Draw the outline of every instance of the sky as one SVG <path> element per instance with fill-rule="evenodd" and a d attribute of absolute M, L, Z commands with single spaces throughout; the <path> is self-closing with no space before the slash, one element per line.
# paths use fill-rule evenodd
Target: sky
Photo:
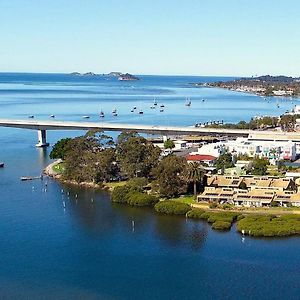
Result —
<path fill-rule="evenodd" d="M 0 72 L 49 72 L 66 73 L 75 71 L 84 72 L 106 73 L 112 71 L 118 71 L 136 74 L 253 76 L 266 74 L 300 76 L 300 0 L 294 0 L 121 0 L 53 0 L 49 1 L 33 0 L 0 0 Z"/>

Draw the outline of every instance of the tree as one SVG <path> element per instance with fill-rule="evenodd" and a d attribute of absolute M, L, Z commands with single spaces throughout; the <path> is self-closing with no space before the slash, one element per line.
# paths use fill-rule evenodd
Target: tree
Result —
<path fill-rule="evenodd" d="M 165 197 L 170 197 L 177 196 L 182 193 L 186 192 L 187 188 L 186 175 L 187 167 L 187 163 L 185 159 L 181 157 L 178 157 L 174 155 L 169 155 L 161 160 L 157 166 L 157 167 L 153 169 L 153 174 L 156 179 L 156 183 L 160 194 Z"/>
<path fill-rule="evenodd" d="M 170 139 L 167 139 L 164 143 L 164 148 L 167 149 L 173 149 L 175 146 L 174 142 Z"/>
<path fill-rule="evenodd" d="M 252 163 L 252 166 L 250 170 L 251 174 L 256 175 L 262 175 L 260 176 L 266 175 L 267 169 L 267 165 L 268 167 L 269 163 L 268 159 L 264 158 L 255 157 Z"/>
<path fill-rule="evenodd" d="M 122 174 L 130 178 L 137 177 L 144 177 L 149 178 L 152 170 L 158 163 L 159 157 L 161 152 L 159 148 L 155 146 L 144 138 L 140 136 L 134 132 L 124 132 L 119 135 L 116 150 L 116 154 L 117 162 L 119 163 Z"/>
<path fill-rule="evenodd" d="M 293 131 L 295 130 L 296 120 L 296 116 L 292 115 L 282 115 L 280 119 L 280 125 L 282 130 L 285 131 Z"/>
<path fill-rule="evenodd" d="M 70 141 L 73 139 L 69 138 L 64 138 L 60 140 L 53 146 L 53 147 L 49 155 L 51 159 L 59 159 L 57 158 L 65 159 L 65 157 L 67 152 L 70 148 Z"/>
<path fill-rule="evenodd" d="M 194 197 L 196 200 L 197 194 L 197 182 L 201 182 L 203 178 L 204 172 L 202 166 L 197 162 L 192 162 L 188 164 L 187 169 L 187 179 L 189 182 L 193 182 L 194 192 Z"/>
<path fill-rule="evenodd" d="M 69 149 L 65 157 L 65 170 L 63 176 L 69 180 L 74 180 L 77 182 L 93 182 L 98 183 L 104 181 L 108 181 L 112 179 L 112 177 L 116 176 L 118 172 L 118 167 L 115 162 L 115 150 L 112 148 L 104 148 L 111 144 L 112 138 L 95 131 L 93 132 L 89 132 L 84 136 L 79 137 L 69 140 Z"/>
<path fill-rule="evenodd" d="M 215 163 L 215 167 L 219 170 L 220 169 L 225 170 L 223 169 L 229 168 L 234 166 L 232 158 L 232 154 L 228 152 L 224 152 L 224 153 L 220 155 L 217 159 Z"/>

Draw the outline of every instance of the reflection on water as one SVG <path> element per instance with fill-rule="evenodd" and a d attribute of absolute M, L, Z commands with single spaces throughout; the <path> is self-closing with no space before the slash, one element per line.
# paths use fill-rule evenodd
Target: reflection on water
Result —
<path fill-rule="evenodd" d="M 20 176 L 37 176 L 50 161 L 48 157 L 51 148 L 34 148 L 37 138 L 36 131 L 0 128 L 0 160 L 5 162 L 5 168 L 0 171 L 0 298 L 15 299 L 222 299 L 298 299 L 300 291 L 300 264 L 299 259 L 300 239 L 296 237 L 282 240 L 271 240 L 251 239 L 251 243 L 241 243 L 241 237 L 233 230 L 222 234 L 211 230 L 207 223 L 178 217 L 157 214 L 150 208 L 138 208 L 117 204 L 111 204 L 109 193 L 67 185 L 62 185 L 51 179 L 21 182 Z M 51 113 L 71 120 L 82 114 L 84 110 L 95 116 L 101 108 L 111 111 L 112 106 L 117 105 L 120 116 L 117 121 L 125 122 L 170 124 L 185 125 L 222 116 L 224 120 L 233 120 L 253 115 L 253 109 L 264 114 L 274 112 L 275 103 L 266 103 L 255 96 L 213 89 L 190 89 L 186 82 L 199 82 L 199 78 L 149 76 L 137 83 L 121 83 L 114 81 L 89 80 L 82 77 L 69 77 L 65 75 L 0 75 L 0 88 L 8 90 L 0 95 L 0 117 L 13 118 L 18 115 L 35 114 L 39 118 L 46 118 Z M 164 117 L 149 110 L 149 106 L 158 92 L 166 107 Z M 48 131 L 48 140 L 52 143 L 63 137 L 79 135 L 83 132 L 57 131 Z M 148 109 L 144 116 L 132 116 L 128 112 L 132 105 L 141 103 Z M 186 111 L 183 100 L 190 95 L 192 99 L 192 109 Z M 280 110 L 289 109 L 291 105 L 289 101 L 281 100 Z M 76 94 L 76 89 L 83 91 L 101 91 L 98 98 L 97 93 Z M 14 89 L 25 89 L 29 87 L 27 92 L 17 93 Z M 59 97 L 52 89 L 62 90 Z M 46 89 L 42 96 L 38 89 Z M 65 90 L 66 84 L 73 94 Z M 200 98 L 207 98 L 203 104 Z M 205 81 L 214 79 L 205 77 Z"/>

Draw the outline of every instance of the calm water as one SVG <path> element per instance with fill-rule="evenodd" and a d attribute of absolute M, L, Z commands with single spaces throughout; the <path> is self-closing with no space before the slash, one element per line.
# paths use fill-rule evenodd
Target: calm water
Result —
<path fill-rule="evenodd" d="M 6 163 L 5 168 L 0 170 L 0 299 L 223 299 L 299 299 L 300 287 L 300 238 L 274 239 L 267 240 L 246 238 L 244 243 L 234 229 L 227 233 L 212 231 L 206 223 L 174 217 L 161 216 L 148 209 L 138 209 L 110 204 L 108 193 L 80 190 L 48 180 L 48 191 L 43 192 L 45 181 L 20 182 L 19 176 L 36 175 L 49 163 L 48 155 L 50 150 L 35 149 L 36 133 L 31 131 L 0 128 L 0 159 Z M 0 118 L 27 118 L 27 114 L 33 114 L 39 119 L 49 118 L 50 113 L 62 120 L 81 120 L 81 116 L 87 114 L 91 116 L 91 121 L 99 120 L 97 114 L 101 108 L 107 113 L 106 121 L 153 124 L 189 125 L 205 120 L 222 119 L 226 121 L 235 121 L 260 114 L 277 114 L 293 107 L 298 100 L 272 99 L 269 103 L 256 96 L 215 89 L 191 88 L 190 82 L 216 80 L 214 78 L 144 76 L 140 82 L 118 82 L 114 79 L 73 77 L 65 75 L 27 74 L 0 74 Z M 50 132 L 48 136 L 51 143 L 62 137 L 75 135 L 81 132 Z M 166 106 L 164 114 L 149 109 L 154 97 Z M 129 112 L 134 105 L 142 108 L 145 114 L 141 116 Z M 188 110 L 184 105 L 185 97 L 191 97 L 192 107 Z M 115 106 L 120 115 L 116 118 L 108 116 Z M 135 220 L 134 231 L 131 225 Z M 280 108 L 275 107 L 278 101 Z"/>

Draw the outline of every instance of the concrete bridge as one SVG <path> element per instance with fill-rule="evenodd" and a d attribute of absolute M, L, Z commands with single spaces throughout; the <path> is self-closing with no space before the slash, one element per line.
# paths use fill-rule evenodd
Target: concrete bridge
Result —
<path fill-rule="evenodd" d="M 49 145 L 46 139 L 46 130 L 90 130 L 97 129 L 105 131 L 135 131 L 141 133 L 168 135 L 199 135 L 206 136 L 204 135 L 225 136 L 242 136 L 246 137 L 259 138 L 259 136 L 264 136 L 264 139 L 275 140 L 293 140 L 300 141 L 300 133 L 287 133 L 275 131 L 259 131 L 235 129 L 209 128 L 178 126 L 157 126 L 137 124 L 108 123 L 102 122 L 85 122 L 63 121 L 33 120 L 24 120 L 0 119 L 0 127 L 9 127 L 38 130 L 38 140 L 37 147 L 44 147 Z"/>

